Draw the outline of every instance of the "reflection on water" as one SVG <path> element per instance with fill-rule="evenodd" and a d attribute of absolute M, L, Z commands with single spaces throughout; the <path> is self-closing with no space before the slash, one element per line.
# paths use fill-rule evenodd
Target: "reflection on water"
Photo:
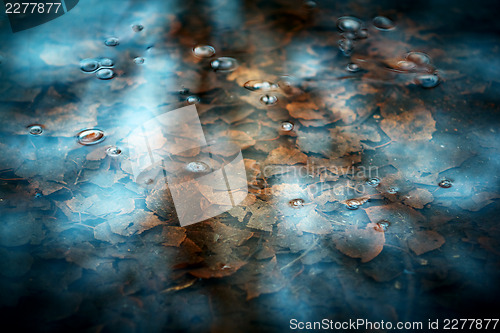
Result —
<path fill-rule="evenodd" d="M 114 331 L 281 332 L 290 329 L 290 319 L 302 321 L 362 319 L 395 323 L 399 321 L 424 322 L 447 318 L 495 318 L 498 302 L 499 254 L 498 202 L 500 65 L 498 48 L 500 27 L 492 0 L 479 4 L 466 2 L 328 1 L 87 1 L 49 22 L 13 34 L 7 16 L 0 16 L 0 209 L 0 281 L 2 316 L 21 328 L 36 331 Z M 191 215 L 206 216 L 206 221 L 181 227 L 183 217 Z M 198 117 L 191 122 L 188 111 L 172 118 L 173 110 L 191 110 L 196 106 Z M 221 176 L 208 179 L 213 170 Z M 187 125 L 197 123 L 196 132 Z M 248 185 L 248 196 L 240 190 Z"/>

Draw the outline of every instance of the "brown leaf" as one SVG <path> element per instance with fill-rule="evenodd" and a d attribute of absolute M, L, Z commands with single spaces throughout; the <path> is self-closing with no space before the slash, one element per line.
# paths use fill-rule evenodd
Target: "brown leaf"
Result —
<path fill-rule="evenodd" d="M 428 203 L 433 201 L 434 199 L 433 195 L 428 191 L 428 190 L 419 188 L 409 192 L 403 202 L 407 205 L 411 206 L 417 209 L 421 209 Z"/>
<path fill-rule="evenodd" d="M 381 127 L 393 141 L 409 141 L 428 140 L 432 139 L 432 134 L 436 131 L 435 122 L 430 112 L 421 106 L 415 109 L 404 111 L 399 114 L 389 114 L 385 115 L 383 120 L 379 123 Z"/>
<path fill-rule="evenodd" d="M 376 231 L 375 229 L 376 225 L 375 223 L 368 223 L 365 229 L 357 229 L 356 227 L 349 229 L 332 238 L 336 245 L 336 248 L 344 254 L 353 258 L 361 258 L 361 262 L 367 262 L 373 259 L 382 251 L 385 241 L 385 233 Z"/>
<path fill-rule="evenodd" d="M 307 155 L 306 155 L 298 150 L 293 148 L 280 147 L 270 152 L 265 162 L 267 164 L 289 165 L 300 164 L 307 164 Z"/>
<path fill-rule="evenodd" d="M 444 237 L 438 233 L 434 231 L 419 231 L 414 234 L 408 241 L 409 248 L 418 255 L 420 255 L 433 250 L 437 249 L 442 246 L 445 242 Z"/>

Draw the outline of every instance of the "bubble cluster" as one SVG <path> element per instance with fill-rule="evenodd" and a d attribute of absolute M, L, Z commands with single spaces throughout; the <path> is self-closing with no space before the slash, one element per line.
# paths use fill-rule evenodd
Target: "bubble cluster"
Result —
<path fill-rule="evenodd" d="M 363 21 L 355 17 L 349 16 L 345 16 L 338 18 L 336 23 L 338 30 L 341 31 L 341 38 L 338 42 L 338 46 L 340 50 L 346 56 L 350 55 L 354 49 L 355 44 L 355 40 L 364 39 L 368 37 L 368 33 L 364 25 Z"/>
<path fill-rule="evenodd" d="M 215 48 L 209 45 L 199 45 L 193 48 L 193 53 L 196 57 L 203 58 L 209 58 L 213 56 L 216 52 Z"/>
<path fill-rule="evenodd" d="M 105 43 L 106 47 L 107 46 L 113 47 L 119 45 L 119 39 L 116 37 L 110 37 L 106 39 L 104 43 Z"/>
<path fill-rule="evenodd" d="M 186 165 L 186 169 L 191 172 L 196 173 L 201 173 L 210 171 L 210 167 L 206 163 L 199 161 L 193 161 L 195 162 L 191 162 Z"/>
<path fill-rule="evenodd" d="M 35 125 L 37 124 L 28 126 L 28 130 L 29 134 L 33 135 L 34 136 L 38 136 L 42 134 L 43 132 L 43 127 L 40 125 Z"/>
<path fill-rule="evenodd" d="M 85 129 L 77 134 L 77 138 L 78 142 L 79 143 L 83 145 L 92 145 L 97 144 L 105 140 L 105 135 L 103 131 L 99 129 Z"/>
<path fill-rule="evenodd" d="M 277 103 L 278 102 L 278 98 L 274 95 L 265 95 L 260 98 L 261 103 L 265 105 L 273 105 Z"/>
<path fill-rule="evenodd" d="M 438 185 L 439 187 L 444 188 L 448 188 L 452 187 L 452 181 L 448 179 L 444 179 L 442 180 L 438 183 Z"/>
<path fill-rule="evenodd" d="M 247 89 L 251 91 L 265 91 L 274 90 L 278 89 L 278 85 L 272 82 L 266 81 L 255 80 L 251 80 L 246 82 L 243 86 Z"/>
<path fill-rule="evenodd" d="M 111 146 L 106 149 L 106 154 L 109 156 L 115 157 L 121 155 L 122 151 L 121 149 L 115 146 Z"/>
<path fill-rule="evenodd" d="M 236 59 L 229 57 L 221 57 L 216 59 L 211 62 L 211 66 L 215 71 L 224 72 L 234 71 L 238 66 L 239 65 Z"/>
<path fill-rule="evenodd" d="M 80 64 L 80 68 L 83 72 L 88 73 L 96 73 L 97 78 L 102 80 L 106 80 L 110 79 L 114 77 L 114 71 L 112 70 L 114 63 L 112 59 L 106 58 L 89 58 L 81 60 Z"/>
<path fill-rule="evenodd" d="M 304 203 L 305 203 L 303 199 L 299 198 L 298 198 L 289 201 L 289 205 L 293 208 L 299 208 L 303 207 Z"/>
<path fill-rule="evenodd" d="M 440 83 L 440 79 L 430 57 L 426 53 L 413 51 L 406 54 L 403 60 L 397 62 L 392 68 L 395 71 L 405 73 L 414 73 L 414 83 L 424 88 L 434 88 Z"/>
<path fill-rule="evenodd" d="M 386 31 L 391 30 L 395 28 L 395 26 L 394 22 L 390 19 L 386 17 L 382 16 L 376 16 L 372 21 L 373 26 L 379 30 Z"/>

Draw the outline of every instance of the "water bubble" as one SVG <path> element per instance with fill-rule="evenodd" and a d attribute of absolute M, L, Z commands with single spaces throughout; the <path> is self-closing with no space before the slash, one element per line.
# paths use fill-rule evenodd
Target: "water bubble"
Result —
<path fill-rule="evenodd" d="M 427 54 L 420 52 L 411 52 L 406 55 L 406 60 L 410 61 L 418 65 L 428 65 L 431 63 L 431 59 Z"/>
<path fill-rule="evenodd" d="M 265 95 L 260 98 L 261 103 L 265 104 L 266 105 L 273 105 L 277 103 L 278 99 L 276 96 L 272 95 Z"/>
<path fill-rule="evenodd" d="M 216 53 L 215 48 L 209 45 L 199 45 L 193 48 L 193 53 L 196 57 L 203 58 L 207 58 L 211 57 Z"/>
<path fill-rule="evenodd" d="M 285 131 L 289 132 L 287 131 L 292 131 L 294 127 L 294 124 L 290 122 L 286 121 L 283 121 L 285 122 L 282 122 L 280 128 L 281 126 L 281 130 Z"/>
<path fill-rule="evenodd" d="M 191 172 L 198 173 L 206 172 L 210 171 L 210 167 L 205 163 L 200 161 L 193 161 L 195 162 L 191 162 L 186 165 L 186 169 Z"/>
<path fill-rule="evenodd" d="M 362 204 L 359 200 L 355 199 L 350 199 L 345 202 L 346 206 L 349 210 L 354 210 L 358 209 L 361 204 Z"/>
<path fill-rule="evenodd" d="M 337 21 L 337 26 L 339 30 L 346 32 L 355 32 L 361 29 L 362 25 L 362 21 L 354 17 L 348 16 L 343 16 L 345 17 L 340 17 Z"/>
<path fill-rule="evenodd" d="M 294 199 L 289 201 L 289 205 L 293 208 L 299 208 L 303 207 L 304 203 L 304 200 L 300 198 L 296 199 Z"/>
<path fill-rule="evenodd" d="M 356 38 L 361 39 L 366 39 L 368 36 L 368 30 L 366 29 L 362 29 L 358 31 L 356 35 Z"/>
<path fill-rule="evenodd" d="M 376 16 L 372 21 L 373 25 L 379 30 L 385 31 L 394 29 L 395 27 L 395 25 L 393 21 L 386 17 L 382 16 Z"/>
<path fill-rule="evenodd" d="M 228 71 L 233 71 L 238 67 L 238 63 L 235 58 L 227 57 L 221 57 L 216 59 L 211 62 L 211 66 L 215 71 L 219 71 L 223 72 Z"/>
<path fill-rule="evenodd" d="M 114 77 L 114 73 L 112 69 L 104 68 L 105 69 L 100 69 L 96 74 L 97 78 L 101 79 L 102 80 L 108 80 L 113 78 Z"/>
<path fill-rule="evenodd" d="M 111 146 L 106 149 L 106 154 L 109 156 L 115 157 L 120 155 L 122 152 L 123 151 L 119 148 L 115 146 Z"/>
<path fill-rule="evenodd" d="M 412 70 L 416 68 L 416 64 L 414 62 L 410 61 L 399 61 L 396 65 L 397 68 L 403 71 L 408 71 Z"/>
<path fill-rule="evenodd" d="M 135 64 L 139 65 L 144 64 L 145 60 L 143 57 L 135 57 L 137 58 L 133 58 L 135 59 L 133 60 Z"/>
<path fill-rule="evenodd" d="M 361 69 L 360 68 L 357 64 L 353 63 L 349 63 L 346 67 L 346 70 L 350 72 L 357 72 Z"/>
<path fill-rule="evenodd" d="M 388 193 L 391 194 L 395 194 L 400 190 L 396 187 L 391 187 L 388 189 Z"/>
<path fill-rule="evenodd" d="M 193 95 L 188 97 L 187 98 L 186 100 L 188 104 L 195 104 L 199 102 L 200 102 L 200 100 L 198 96 Z"/>
<path fill-rule="evenodd" d="M 103 67 L 110 67 L 114 66 L 114 61 L 112 59 L 106 58 L 100 58 L 99 60 L 98 58 L 99 65 Z"/>
<path fill-rule="evenodd" d="M 304 7 L 305 5 L 306 7 L 311 9 L 316 7 L 317 5 L 318 4 L 314 1 L 305 1 L 304 3 Z"/>
<path fill-rule="evenodd" d="M 448 188 L 452 187 L 452 181 L 447 179 L 444 179 L 438 183 L 438 186 L 442 188 Z"/>
<path fill-rule="evenodd" d="M 116 37 L 109 37 L 111 38 L 107 38 L 104 43 L 105 43 L 106 46 L 110 46 L 113 47 L 119 45 L 119 39 Z"/>
<path fill-rule="evenodd" d="M 132 30 L 135 32 L 139 32 L 143 30 L 144 28 L 144 26 L 140 24 L 136 24 L 132 26 Z"/>
<path fill-rule="evenodd" d="M 93 145 L 101 142 L 104 141 L 105 137 L 104 133 L 102 130 L 98 129 L 87 129 L 82 131 L 77 134 L 77 139 L 80 144 L 85 145 Z"/>
<path fill-rule="evenodd" d="M 81 70 L 84 72 L 90 73 L 95 72 L 98 68 L 99 70 L 99 62 L 95 59 L 88 58 L 90 59 L 85 59 L 81 60 L 80 65 Z"/>
<path fill-rule="evenodd" d="M 376 177 L 371 178 L 367 179 L 366 184 L 370 186 L 376 187 L 377 186 L 380 184 L 380 179 Z"/>
<path fill-rule="evenodd" d="M 270 90 L 274 90 L 278 88 L 278 85 L 272 82 L 267 81 L 251 80 L 246 82 L 243 86 L 247 89 L 251 91 L 255 91 L 260 90 L 265 91 Z"/>
<path fill-rule="evenodd" d="M 351 39 L 343 38 L 338 42 L 339 49 L 343 52 L 343 54 L 346 56 L 350 55 L 352 53 L 354 46 L 354 44 L 352 40 Z"/>
<path fill-rule="evenodd" d="M 34 193 L 34 197 L 37 198 L 39 198 L 43 196 L 43 194 L 41 190 L 40 189 L 36 189 Z"/>
<path fill-rule="evenodd" d="M 428 74 L 424 75 L 420 75 L 416 77 L 416 83 L 420 85 L 421 87 L 426 88 L 432 88 L 436 87 L 439 83 L 439 77 L 435 74 Z"/>
<path fill-rule="evenodd" d="M 36 136 L 41 135 L 43 132 L 43 127 L 40 125 L 29 125 L 28 128 L 29 134 Z"/>
<path fill-rule="evenodd" d="M 386 220 L 381 220 L 383 221 L 378 222 L 374 228 L 376 231 L 383 232 L 387 231 L 391 223 L 390 222 Z"/>

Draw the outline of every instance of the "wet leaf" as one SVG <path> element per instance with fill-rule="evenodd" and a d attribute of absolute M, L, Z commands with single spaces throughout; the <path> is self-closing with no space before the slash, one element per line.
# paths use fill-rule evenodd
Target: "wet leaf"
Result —
<path fill-rule="evenodd" d="M 368 223 L 365 229 L 350 228 L 341 233 L 334 235 L 333 240 L 337 249 L 347 256 L 354 258 L 360 258 L 362 263 L 368 262 L 378 256 L 384 247 L 385 239 L 384 233 L 375 230 L 376 224 L 374 223 Z"/>
<path fill-rule="evenodd" d="M 419 231 L 414 234 L 408 241 L 409 248 L 418 255 L 420 255 L 432 251 L 441 247 L 445 242 L 444 237 L 438 233 L 434 231 L 429 230 L 427 231 Z"/>

